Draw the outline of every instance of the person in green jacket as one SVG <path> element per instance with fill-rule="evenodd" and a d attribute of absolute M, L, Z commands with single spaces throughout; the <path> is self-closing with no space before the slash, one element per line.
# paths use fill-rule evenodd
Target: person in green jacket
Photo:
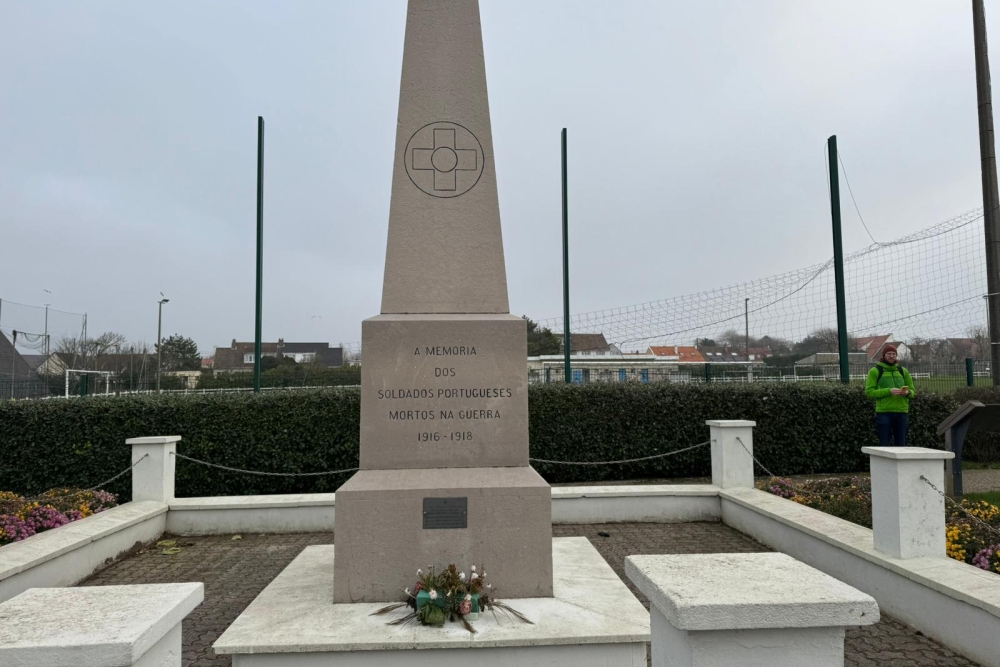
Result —
<path fill-rule="evenodd" d="M 876 401 L 876 427 L 880 446 L 905 446 L 908 427 L 908 417 L 910 400 L 916 395 L 912 378 L 908 371 L 897 363 L 897 348 L 891 344 L 885 346 L 881 361 L 869 371 L 865 386 L 866 395 Z"/>

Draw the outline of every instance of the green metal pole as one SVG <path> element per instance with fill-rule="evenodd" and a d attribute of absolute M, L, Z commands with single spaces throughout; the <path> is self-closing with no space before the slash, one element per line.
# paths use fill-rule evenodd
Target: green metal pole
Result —
<path fill-rule="evenodd" d="M 973 387 L 975 383 L 974 371 L 975 367 L 975 362 L 974 358 L 969 357 L 965 358 L 966 374 L 967 387 Z"/>
<path fill-rule="evenodd" d="M 571 368 L 571 343 L 570 320 L 569 287 L 569 266 L 568 235 L 567 150 L 567 129 L 563 127 L 561 135 L 562 195 L 562 239 L 563 261 L 563 291 L 564 335 L 564 379 L 566 383 L 572 383 Z"/>
<path fill-rule="evenodd" d="M 848 383 L 850 379 L 850 372 L 846 312 L 846 305 L 843 250 L 842 241 L 837 140 L 835 135 L 829 138 L 828 144 L 830 189 L 833 237 L 838 339 L 840 376 L 841 382 Z"/>
<path fill-rule="evenodd" d="M 253 386 L 255 393 L 259 392 L 261 387 L 262 323 L 262 293 L 263 239 L 263 187 L 264 165 L 264 121 L 263 117 L 258 117 L 257 185 L 257 233 L 256 256 L 256 302 Z"/>

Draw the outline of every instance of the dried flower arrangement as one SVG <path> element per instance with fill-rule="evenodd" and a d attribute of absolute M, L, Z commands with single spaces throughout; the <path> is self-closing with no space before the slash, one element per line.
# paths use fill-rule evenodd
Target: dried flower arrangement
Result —
<path fill-rule="evenodd" d="M 499 623 L 502 616 L 526 624 L 534 623 L 516 609 L 497 599 L 497 590 L 486 579 L 486 572 L 472 565 L 468 576 L 453 564 L 437 572 L 431 566 L 426 573 L 421 569 L 417 570 L 417 581 L 412 591 L 408 588 L 403 591 L 406 597 L 405 601 L 392 604 L 375 611 L 370 615 L 384 615 L 402 609 L 409 609 L 409 613 L 404 617 L 393 620 L 387 624 L 403 626 L 418 623 L 422 625 L 440 627 L 447 621 L 459 622 L 471 633 L 477 633 L 471 622 L 477 620 L 481 610 L 491 611 Z"/>

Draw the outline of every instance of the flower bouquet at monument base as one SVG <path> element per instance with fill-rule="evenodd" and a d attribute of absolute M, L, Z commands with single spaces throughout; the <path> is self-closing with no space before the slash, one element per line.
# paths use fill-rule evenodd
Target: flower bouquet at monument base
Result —
<path fill-rule="evenodd" d="M 417 570 L 417 580 L 412 590 L 408 588 L 403 591 L 406 597 L 403 602 L 391 604 L 376 611 L 371 615 L 384 615 L 400 609 L 408 609 L 409 613 L 403 617 L 390 621 L 389 625 L 406 625 L 418 623 L 425 626 L 442 627 L 447 622 L 460 622 L 471 634 L 476 632 L 471 622 L 477 620 L 482 610 L 490 611 L 499 622 L 501 616 L 523 623 L 532 624 L 530 620 L 521 613 L 496 598 L 496 590 L 486 579 L 486 572 L 472 565 L 468 575 L 452 564 L 438 572 L 431 566 L 426 573 L 421 569 Z"/>

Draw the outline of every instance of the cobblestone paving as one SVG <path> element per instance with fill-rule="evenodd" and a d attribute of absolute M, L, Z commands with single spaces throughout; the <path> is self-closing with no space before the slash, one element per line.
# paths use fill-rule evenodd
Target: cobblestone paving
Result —
<path fill-rule="evenodd" d="M 717 553 L 721 552 L 738 553 L 770 551 L 767 547 L 725 525 L 717 523 L 686 523 L 682 524 L 619 524 L 553 525 L 553 536 L 586 536 L 648 610 L 649 602 L 631 583 L 624 574 L 624 558 L 629 555 L 673 553 L 682 554 Z M 847 630 L 845 642 L 845 665 L 855 667 L 978 667 L 978 663 L 966 659 L 900 622 L 883 614 L 880 622 L 874 625 Z"/>
<path fill-rule="evenodd" d="M 231 664 L 228 656 L 215 656 L 210 646 L 271 580 L 307 546 L 333 543 L 333 533 L 292 535 L 245 535 L 235 541 L 229 536 L 175 538 L 182 552 L 171 556 L 163 556 L 160 549 L 152 548 L 118 562 L 91 577 L 80 585 L 104 585 L 200 581 L 205 583 L 205 602 L 184 621 L 183 667 L 227 667 Z M 623 570 L 625 556 L 634 554 L 746 552 L 768 551 L 767 547 L 719 523 L 686 523 L 682 524 L 614 524 L 562 525 L 553 527 L 553 536 L 586 536 L 628 585 Z M 977 666 L 894 619 L 884 617 L 878 625 L 847 631 L 846 665 L 864 667 L 972 667 Z M 629 585 L 647 608 L 647 600 Z"/>
<path fill-rule="evenodd" d="M 162 549 L 152 548 L 114 564 L 85 581 L 80 585 L 103 585 L 184 582 L 204 582 L 206 600 L 183 621 L 183 667 L 229 667 L 231 663 L 229 656 L 216 656 L 210 647 L 222 633 L 272 580 L 307 546 L 333 543 L 333 533 L 273 536 L 243 535 L 241 540 L 233 541 L 231 536 L 175 538 L 182 552 L 169 556 L 162 555 Z"/>

